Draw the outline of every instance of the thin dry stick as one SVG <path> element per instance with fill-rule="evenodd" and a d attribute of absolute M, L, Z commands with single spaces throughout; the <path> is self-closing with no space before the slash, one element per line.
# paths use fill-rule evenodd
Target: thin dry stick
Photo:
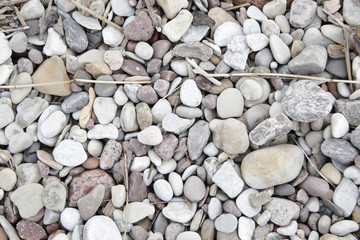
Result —
<path fill-rule="evenodd" d="M 247 7 L 251 5 L 250 3 L 246 3 L 244 4 L 243 4 L 231 7 L 224 9 L 226 11 L 230 11 L 239 9 L 243 7 Z"/>
<path fill-rule="evenodd" d="M 108 15 L 111 9 L 111 2 L 109 1 L 103 14 L 103 17 L 106 18 L 107 18 Z M 105 25 L 105 22 L 102 22 L 102 27 L 106 26 Z"/>
<path fill-rule="evenodd" d="M 16 85 L 8 85 L 0 86 L 0 89 L 12 89 L 25 88 L 32 87 L 43 86 L 52 85 L 68 83 L 74 82 L 74 80 L 69 80 L 67 81 L 59 81 L 55 82 L 41 83 L 30 84 Z"/>
<path fill-rule="evenodd" d="M 290 135 L 293 140 L 296 144 L 303 152 L 303 154 L 304 154 L 306 158 L 317 172 L 321 177 L 325 180 L 333 187 L 335 187 L 323 174 L 319 171 L 317 167 L 311 160 L 307 155 L 306 153 L 300 145 L 292 135 Z"/>
<path fill-rule="evenodd" d="M 27 27 L 23 27 L 12 29 L 14 28 L 8 29 L 1 29 L 0 27 L 0 31 L 3 33 L 8 33 L 12 32 L 25 30 L 29 28 L 29 26 L 25 26 Z"/>
<path fill-rule="evenodd" d="M 67 0 L 70 2 L 74 4 L 75 6 L 88 13 L 94 17 L 100 20 L 117 29 L 121 31 L 123 31 L 123 28 L 119 26 L 111 21 L 107 19 L 102 16 L 99 15 L 93 11 L 79 3 L 74 0 Z"/>
<path fill-rule="evenodd" d="M 351 60 L 350 62 L 349 42 L 349 32 L 344 28 L 343 27 L 343 31 L 345 46 L 345 60 L 347 72 L 348 78 L 348 80 L 352 81 Z M 353 84 L 351 83 L 350 82 L 349 87 L 351 92 L 355 91 L 354 90 Z"/>
<path fill-rule="evenodd" d="M 80 79 L 75 79 L 76 82 L 80 82 L 93 83 L 110 84 L 132 84 L 130 83 L 139 84 L 150 84 L 153 82 L 149 81 L 106 81 L 96 80 Z"/>
<path fill-rule="evenodd" d="M 29 0 L 3 0 L 1 1 L 0 2 L 0 7 L 7 6 L 15 5 L 16 4 L 26 2 Z"/>
<path fill-rule="evenodd" d="M 19 19 L 20 22 L 23 27 L 26 27 L 27 25 L 25 21 L 20 12 L 16 6 L 14 6 L 14 9 L 16 14 Z"/>
<path fill-rule="evenodd" d="M 290 74 L 270 73 L 234 73 L 232 74 L 206 74 L 205 77 L 213 77 L 218 78 L 223 77 L 221 78 L 240 77 L 256 77 L 275 78 L 279 78 L 277 77 L 284 78 L 290 78 L 292 79 L 297 78 L 311 80 L 318 81 L 333 82 L 354 83 L 360 83 L 360 81 L 354 81 L 339 79 L 332 79 L 319 77 L 303 75 Z"/>
<path fill-rule="evenodd" d="M 126 189 L 126 199 L 125 208 L 128 209 L 129 199 L 129 184 L 128 175 L 127 162 L 127 158 L 125 153 L 124 157 L 125 161 L 124 165 L 125 167 L 125 181 L 124 181 Z M 128 213 L 126 213 L 125 216 L 125 225 L 124 236 L 124 240 L 126 240 L 127 231 L 128 219 Z"/>
<path fill-rule="evenodd" d="M 332 17 L 335 22 L 332 22 L 336 25 L 340 27 L 345 28 L 348 32 L 353 33 L 352 29 L 348 26 L 346 25 L 342 22 L 336 17 L 325 9 L 323 8 L 322 7 L 322 11 L 329 16 Z"/>
<path fill-rule="evenodd" d="M 217 86 L 221 86 L 222 84 L 221 82 L 216 79 L 212 77 L 206 76 L 208 75 L 206 71 L 205 71 L 197 65 L 195 61 L 192 59 L 188 59 L 190 58 L 186 57 L 186 61 L 193 67 L 194 67 L 194 72 L 200 74 L 206 78 L 211 82 Z"/>

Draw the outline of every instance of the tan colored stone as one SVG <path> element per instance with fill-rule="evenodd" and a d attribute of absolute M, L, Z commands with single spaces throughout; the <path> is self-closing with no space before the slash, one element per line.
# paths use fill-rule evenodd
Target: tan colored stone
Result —
<path fill-rule="evenodd" d="M 339 170 L 335 168 L 335 166 L 331 163 L 327 163 L 321 168 L 320 172 L 332 183 L 337 185 L 340 182 L 341 178 L 341 174 Z"/>
<path fill-rule="evenodd" d="M 106 63 L 96 62 L 98 63 L 92 63 L 86 64 L 86 71 L 91 74 L 94 78 L 96 78 L 102 75 L 111 75 L 112 73 L 112 72 L 109 67 Z"/>
<path fill-rule="evenodd" d="M 70 80 L 67 74 L 63 60 L 57 56 L 53 56 L 46 60 L 40 65 L 36 71 L 32 76 L 33 82 L 35 84 L 45 83 L 60 82 L 64 82 L 63 84 L 57 84 L 41 86 L 35 86 L 34 88 L 39 92 L 53 95 L 62 96 L 66 96 L 71 94 L 72 92 L 70 88 L 70 82 L 66 82 Z"/>
<path fill-rule="evenodd" d="M 37 150 L 37 156 L 39 160 L 47 165 L 52 168 L 56 170 L 60 170 L 64 167 L 61 164 L 56 162 L 51 154 L 46 152 L 47 151 L 41 150 Z"/>
<path fill-rule="evenodd" d="M 305 47 L 305 45 L 302 41 L 298 40 L 294 40 L 292 45 L 291 48 L 291 54 L 292 58 L 293 58 L 300 54 Z"/>
<path fill-rule="evenodd" d="M 230 14 L 223 9 L 219 7 L 214 7 L 216 8 L 212 8 L 208 13 L 208 16 L 214 20 L 215 21 L 215 25 L 212 27 L 211 28 L 211 34 L 212 36 L 215 30 L 215 29 L 223 23 L 226 22 L 231 22 L 238 23 Z"/>

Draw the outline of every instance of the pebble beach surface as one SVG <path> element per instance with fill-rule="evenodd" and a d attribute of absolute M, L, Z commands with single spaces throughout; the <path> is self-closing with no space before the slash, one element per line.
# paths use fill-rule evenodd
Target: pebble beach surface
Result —
<path fill-rule="evenodd" d="M 0 240 L 38 240 L 42 239 L 61 240 L 213 240 L 278 240 L 282 239 L 301 240 L 351 240 L 359 238 L 360 208 L 359 194 L 360 176 L 360 82 L 350 83 L 346 80 L 360 81 L 360 3 L 356 0 L 254 0 L 250 1 L 190 0 L 9 0 L 0 2 Z"/>

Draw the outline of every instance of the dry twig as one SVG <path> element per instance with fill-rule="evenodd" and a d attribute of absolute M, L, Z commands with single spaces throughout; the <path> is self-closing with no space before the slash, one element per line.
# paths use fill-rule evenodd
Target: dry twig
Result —
<path fill-rule="evenodd" d="M 243 7 L 248 7 L 252 4 L 248 3 L 244 3 L 246 4 L 243 4 L 231 7 L 224 9 L 226 11 L 230 11 L 239 9 Z"/>
<path fill-rule="evenodd" d="M 117 29 L 121 31 L 123 31 L 123 28 L 119 26 L 113 22 L 107 19 L 102 16 L 99 15 L 93 11 L 79 3 L 74 0 L 67 0 L 70 2 L 74 4 L 75 6 L 91 15 L 96 18 L 100 20 Z"/>
<path fill-rule="evenodd" d="M 9 6 L 21 3 L 27 2 L 29 0 L 0 0 L 0 7 L 7 6 Z"/>

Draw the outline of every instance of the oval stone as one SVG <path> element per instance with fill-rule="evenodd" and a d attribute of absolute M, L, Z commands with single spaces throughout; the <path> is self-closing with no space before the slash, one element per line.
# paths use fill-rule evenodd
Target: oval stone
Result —
<path fill-rule="evenodd" d="M 286 183 L 291 181 L 297 177 L 302 167 L 304 159 L 304 155 L 301 149 L 294 145 L 283 144 L 285 145 L 281 145 L 260 149 L 249 153 L 243 160 L 241 166 L 241 175 L 246 183 L 253 188 L 260 189 L 268 188 L 277 185 Z"/>

